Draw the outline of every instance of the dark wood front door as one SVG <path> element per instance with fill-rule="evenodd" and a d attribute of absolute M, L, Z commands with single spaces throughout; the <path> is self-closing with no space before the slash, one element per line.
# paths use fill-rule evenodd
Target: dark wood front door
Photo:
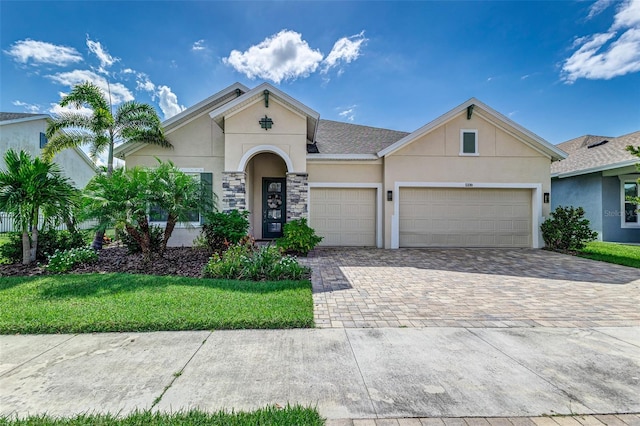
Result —
<path fill-rule="evenodd" d="M 263 219 L 262 224 L 262 238 L 267 239 L 282 237 L 283 227 L 286 221 L 286 182 L 285 178 L 263 178 L 263 182 L 262 197 L 263 201 L 262 212 Z"/>

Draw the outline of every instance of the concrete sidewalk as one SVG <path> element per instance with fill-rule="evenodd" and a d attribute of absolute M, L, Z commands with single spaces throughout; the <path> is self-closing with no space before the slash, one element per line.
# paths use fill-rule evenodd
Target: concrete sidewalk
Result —
<path fill-rule="evenodd" d="M 322 415 L 330 419 L 374 419 L 441 417 L 522 417 L 547 415 L 640 413 L 640 326 L 612 328 L 413 328 L 264 330 L 90 334 L 72 335 L 0 336 L 0 414 L 25 416 L 29 414 L 71 415 L 86 412 L 126 413 L 137 408 L 173 411 L 197 407 L 209 411 L 224 409 L 247 410 L 274 404 L 298 403 L 317 407 Z M 633 422 L 638 416 L 625 416 Z"/>

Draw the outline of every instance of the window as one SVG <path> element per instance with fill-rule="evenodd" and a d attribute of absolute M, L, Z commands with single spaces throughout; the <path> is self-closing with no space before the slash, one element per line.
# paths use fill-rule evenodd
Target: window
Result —
<path fill-rule="evenodd" d="M 460 134 L 460 155 L 478 155 L 478 145 L 477 130 L 461 129 Z"/>
<path fill-rule="evenodd" d="M 40 132 L 39 138 L 41 139 L 39 141 L 40 149 L 43 149 L 48 142 L 48 140 L 45 134 L 46 133 Z"/>
<path fill-rule="evenodd" d="M 204 192 L 206 197 L 209 197 L 209 201 L 211 202 L 213 198 L 213 173 L 200 173 L 186 172 L 186 174 L 191 175 L 202 183 Z M 168 218 L 167 212 L 157 206 L 151 206 L 149 213 L 149 222 L 166 222 Z M 204 224 L 204 219 L 197 210 L 187 213 L 188 221 L 194 224 Z"/>
<path fill-rule="evenodd" d="M 631 227 L 640 225 L 638 215 L 638 204 L 628 199 L 630 197 L 636 198 L 640 196 L 639 189 L 639 185 L 635 177 L 626 176 L 621 178 L 621 187 L 622 221 L 622 227 Z"/>

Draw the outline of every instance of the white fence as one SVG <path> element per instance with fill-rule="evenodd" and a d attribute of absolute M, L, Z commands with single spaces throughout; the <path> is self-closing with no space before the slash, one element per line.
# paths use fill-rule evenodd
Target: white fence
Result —
<path fill-rule="evenodd" d="M 4 212 L 0 212 L 0 233 L 12 232 L 15 231 L 12 217 L 8 213 Z M 78 229 L 89 229 L 96 225 L 97 221 L 86 221 L 76 225 Z M 63 224 L 55 227 L 55 229 L 60 230 L 66 230 L 66 226 Z M 44 223 L 44 217 L 40 214 L 39 221 L 40 224 Z"/>

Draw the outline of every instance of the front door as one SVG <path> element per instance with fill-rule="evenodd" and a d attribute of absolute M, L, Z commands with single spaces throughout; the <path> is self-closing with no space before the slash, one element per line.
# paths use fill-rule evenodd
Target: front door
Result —
<path fill-rule="evenodd" d="M 262 217 L 263 215 L 262 228 L 262 238 L 267 239 L 277 238 L 282 236 L 283 228 L 286 218 L 286 178 L 263 178 L 263 188 L 262 192 L 263 196 Z"/>

